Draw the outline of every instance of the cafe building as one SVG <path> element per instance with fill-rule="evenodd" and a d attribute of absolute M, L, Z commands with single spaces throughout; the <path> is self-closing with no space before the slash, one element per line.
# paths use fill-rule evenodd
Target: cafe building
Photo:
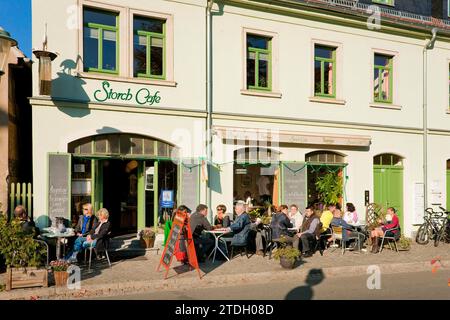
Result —
<path fill-rule="evenodd" d="M 213 207 L 223 203 L 232 215 L 233 200 L 251 198 L 297 205 L 302 209 L 319 198 L 315 182 L 327 173 L 334 172 L 342 181 L 341 203 L 352 202 L 364 221 L 366 204 L 374 202 L 398 209 L 404 234 L 411 234 L 422 220 L 424 205 L 446 205 L 450 151 L 448 70 L 450 57 L 448 13 L 444 4 L 440 11 L 428 1 L 429 6 L 409 7 L 398 1 L 386 3 L 379 1 L 248 1 L 244 0 L 202 1 L 188 0 L 112 1 L 65 0 L 53 1 L 33 0 L 33 47 L 41 48 L 43 35 L 47 35 L 48 49 L 56 53 L 51 65 L 50 92 L 41 92 L 44 84 L 38 64 L 34 63 L 33 122 L 33 172 L 35 218 L 40 226 L 48 225 L 54 216 L 75 219 L 82 203 L 88 201 L 96 208 L 105 207 L 110 211 L 115 234 L 130 233 L 157 224 L 166 206 L 185 204 L 193 210 L 200 201 Z M 370 4 L 377 4 L 380 11 L 380 23 L 367 11 Z M 426 46 L 433 36 L 431 28 L 440 27 L 432 46 Z M 423 86 L 425 68 L 428 87 Z M 210 138 L 212 142 L 210 154 L 207 144 Z"/>

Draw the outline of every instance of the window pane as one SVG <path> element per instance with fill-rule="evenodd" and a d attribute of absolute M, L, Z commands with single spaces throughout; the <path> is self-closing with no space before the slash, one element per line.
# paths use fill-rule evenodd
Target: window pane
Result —
<path fill-rule="evenodd" d="M 155 154 L 154 145 L 154 140 L 146 139 L 144 141 L 144 154 L 149 155 L 153 155 Z"/>
<path fill-rule="evenodd" d="M 247 34 L 247 47 L 257 48 L 264 49 L 268 49 L 268 38 L 254 35 Z"/>
<path fill-rule="evenodd" d="M 382 83 L 381 87 L 382 93 L 382 99 L 385 100 L 390 100 L 389 91 L 390 91 L 389 89 L 390 85 L 389 72 L 388 70 L 383 70 L 382 75 Z"/>
<path fill-rule="evenodd" d="M 163 27 L 165 23 L 165 20 L 156 19 L 141 17 L 135 16 L 134 21 L 134 31 L 144 31 L 156 33 L 163 33 Z"/>
<path fill-rule="evenodd" d="M 258 86 L 266 88 L 269 87 L 269 82 L 268 75 L 269 77 L 268 68 L 268 56 L 264 54 L 260 54 L 259 57 L 259 81 Z"/>
<path fill-rule="evenodd" d="M 255 86 L 255 56 L 256 56 L 254 52 L 250 52 L 248 53 L 247 62 L 247 86 Z"/>
<path fill-rule="evenodd" d="M 97 137 L 95 140 L 95 153 L 100 153 L 104 154 L 107 153 L 106 146 L 107 142 L 106 137 Z"/>
<path fill-rule="evenodd" d="M 378 99 L 379 97 L 379 69 L 375 68 L 374 71 L 374 99 Z"/>
<path fill-rule="evenodd" d="M 86 71 L 90 68 L 98 68 L 98 42 L 99 34 L 98 29 L 94 29 L 86 27 L 85 26 L 83 34 L 84 38 L 83 44 L 84 70 Z"/>
<path fill-rule="evenodd" d="M 334 56 L 332 54 L 334 50 L 334 49 L 330 47 L 320 46 L 315 45 L 315 57 L 318 57 L 330 59 Z"/>
<path fill-rule="evenodd" d="M 390 58 L 390 57 L 382 55 L 376 54 L 375 53 L 375 57 L 374 61 L 375 65 L 379 66 L 383 66 L 385 67 L 389 66 Z"/>
<path fill-rule="evenodd" d="M 134 38 L 134 76 L 137 77 L 138 73 L 146 74 L 147 61 L 146 58 L 147 52 L 146 47 L 147 41 L 147 37 L 145 36 L 141 36 L 135 35 Z"/>
<path fill-rule="evenodd" d="M 333 94 L 333 63 L 329 62 L 324 62 L 324 70 L 325 68 L 324 75 L 324 93 L 327 94 Z"/>
<path fill-rule="evenodd" d="M 130 136 L 123 134 L 124 135 L 120 135 L 120 153 L 123 154 L 131 154 L 131 149 L 132 143 L 131 145 L 131 140 Z"/>
<path fill-rule="evenodd" d="M 84 24 L 90 23 L 94 23 L 104 25 L 116 27 L 116 21 L 118 14 L 116 13 L 85 8 L 84 11 L 83 20 L 84 18 Z"/>
<path fill-rule="evenodd" d="M 102 67 L 103 69 L 115 71 L 116 69 L 116 33 L 117 32 L 113 31 L 104 30 L 103 33 L 103 65 Z"/>
<path fill-rule="evenodd" d="M 112 135 L 108 137 L 110 153 L 117 154 L 119 153 L 119 137 L 116 135 Z"/>
<path fill-rule="evenodd" d="M 163 75 L 163 53 L 164 55 L 163 48 L 163 39 L 153 38 L 152 37 L 151 44 L 151 74 L 154 75 Z"/>
<path fill-rule="evenodd" d="M 137 155 L 141 155 L 143 152 L 143 139 L 141 138 L 132 138 L 131 141 L 132 149 L 132 153 Z"/>
<path fill-rule="evenodd" d="M 315 61 L 315 92 L 317 93 L 321 93 L 321 62 L 319 61 Z"/>

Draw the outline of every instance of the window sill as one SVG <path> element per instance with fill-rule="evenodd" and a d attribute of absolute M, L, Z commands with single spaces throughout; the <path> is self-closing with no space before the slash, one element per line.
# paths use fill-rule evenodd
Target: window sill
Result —
<path fill-rule="evenodd" d="M 391 104 L 376 103 L 372 102 L 370 105 L 371 108 L 391 109 L 392 110 L 401 110 L 402 108 L 402 106 Z"/>
<path fill-rule="evenodd" d="M 177 82 L 168 80 L 145 79 L 141 78 L 133 78 L 117 76 L 113 76 L 106 74 L 94 73 L 82 72 L 78 72 L 76 77 L 88 79 L 105 80 L 116 82 L 130 83 L 161 86 L 173 87 L 177 87 Z"/>
<path fill-rule="evenodd" d="M 311 102 L 324 103 L 340 105 L 345 105 L 347 101 L 333 98 L 329 98 L 321 97 L 313 96 L 315 97 L 310 97 L 309 100 Z"/>
<path fill-rule="evenodd" d="M 275 98 L 281 98 L 282 96 L 283 95 L 279 92 L 272 92 L 268 91 L 266 92 L 264 91 L 248 90 L 241 89 L 241 94 L 244 95 L 257 96 Z"/>

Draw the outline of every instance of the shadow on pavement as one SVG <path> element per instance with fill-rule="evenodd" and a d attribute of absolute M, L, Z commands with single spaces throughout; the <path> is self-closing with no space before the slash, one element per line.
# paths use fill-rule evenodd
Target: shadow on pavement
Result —
<path fill-rule="evenodd" d="M 285 300 L 312 300 L 314 296 L 314 292 L 312 287 L 318 285 L 325 279 L 322 269 L 311 269 L 307 276 L 305 281 L 306 285 L 297 287 L 293 289 L 286 295 Z"/>

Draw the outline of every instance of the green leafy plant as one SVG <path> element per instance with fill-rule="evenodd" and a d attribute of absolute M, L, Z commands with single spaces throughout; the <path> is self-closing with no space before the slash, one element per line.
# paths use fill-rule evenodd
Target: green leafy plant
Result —
<path fill-rule="evenodd" d="M 262 223 L 267 225 L 271 223 L 272 217 L 268 216 L 264 216 L 262 219 Z"/>
<path fill-rule="evenodd" d="M 50 265 L 53 271 L 67 271 L 71 264 L 64 260 L 56 260 L 50 262 Z"/>
<path fill-rule="evenodd" d="M 407 250 L 408 248 L 409 250 L 412 242 L 412 239 L 408 237 L 407 237 L 402 234 L 399 240 L 399 246 L 403 249 Z"/>
<path fill-rule="evenodd" d="M 38 242 L 34 241 L 32 236 L 23 232 L 21 222 L 15 219 L 8 223 L 6 217 L 0 214 L 0 254 L 2 254 L 5 260 L 6 265 L 12 267 L 39 267 L 42 263 L 42 257 L 45 252 L 45 248 L 40 244 Z"/>
<path fill-rule="evenodd" d="M 248 213 L 248 214 L 251 220 L 256 220 L 256 219 L 261 217 L 260 213 L 258 209 L 254 209 L 252 210 Z"/>
<path fill-rule="evenodd" d="M 329 172 L 323 176 L 319 177 L 315 184 L 317 190 L 319 194 L 319 199 L 322 203 L 329 204 L 337 204 L 342 196 L 343 186 L 342 176 L 341 178 L 337 173 L 333 172 Z"/>
<path fill-rule="evenodd" d="M 300 252 L 298 249 L 291 247 L 287 246 L 277 249 L 274 253 L 274 258 L 277 260 L 281 260 L 279 259 L 283 258 L 290 261 L 291 263 L 295 263 L 295 260 L 300 256 Z"/>

